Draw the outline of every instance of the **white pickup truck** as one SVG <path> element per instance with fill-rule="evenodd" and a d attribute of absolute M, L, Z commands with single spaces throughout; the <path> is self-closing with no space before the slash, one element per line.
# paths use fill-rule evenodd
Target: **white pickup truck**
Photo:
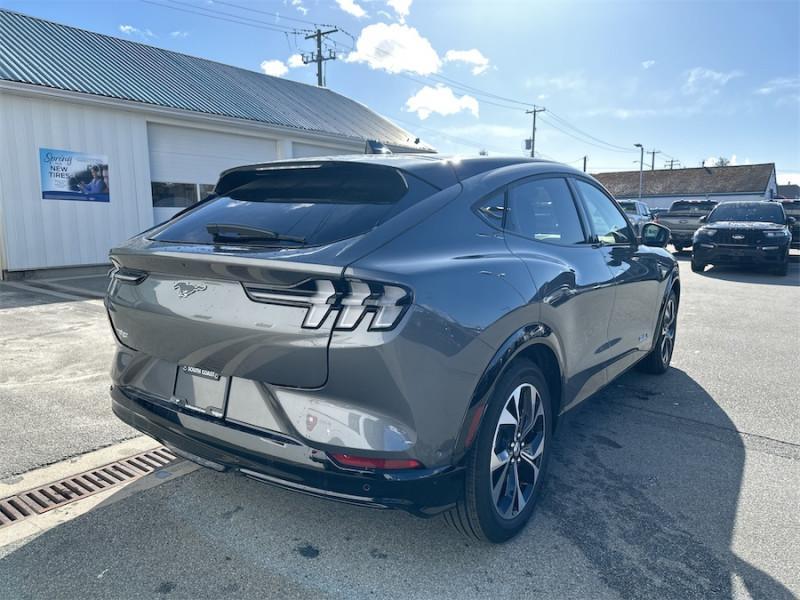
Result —
<path fill-rule="evenodd" d="M 718 202 L 707 200 L 674 201 L 668 211 L 659 213 L 656 221 L 670 230 L 670 241 L 677 251 L 681 251 L 686 247 L 691 246 L 694 233 L 700 226 L 700 217 L 708 215 Z"/>

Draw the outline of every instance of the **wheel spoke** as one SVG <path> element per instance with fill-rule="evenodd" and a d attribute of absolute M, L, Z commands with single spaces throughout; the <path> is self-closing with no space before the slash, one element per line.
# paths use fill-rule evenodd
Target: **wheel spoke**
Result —
<path fill-rule="evenodd" d="M 499 468 L 507 464 L 510 458 L 510 454 L 507 450 L 503 450 L 503 451 L 499 453 L 495 452 L 492 453 L 491 462 L 491 472 L 493 473 Z"/>
<path fill-rule="evenodd" d="M 507 463 L 497 482 L 492 489 L 492 494 L 495 505 L 499 508 L 499 502 L 501 497 L 505 495 L 505 490 L 509 479 L 510 463 Z"/>
<path fill-rule="evenodd" d="M 512 425 L 516 427 L 518 425 L 518 421 L 516 417 L 509 412 L 507 408 L 504 408 L 500 416 L 499 426 L 506 425 Z"/>
<path fill-rule="evenodd" d="M 516 512 L 518 513 L 522 511 L 527 503 L 520 485 L 520 482 L 518 469 L 518 465 L 516 462 L 514 465 L 515 479 L 515 488 L 514 492 L 515 496 L 515 503 L 517 508 Z"/>
<path fill-rule="evenodd" d="M 522 449 L 521 456 L 532 463 L 543 453 L 545 440 L 544 432 L 537 440 L 535 444 L 532 442 Z"/>

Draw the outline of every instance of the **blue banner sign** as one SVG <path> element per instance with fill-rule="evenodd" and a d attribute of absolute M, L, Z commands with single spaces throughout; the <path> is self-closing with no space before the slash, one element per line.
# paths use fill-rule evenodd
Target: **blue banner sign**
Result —
<path fill-rule="evenodd" d="M 39 148 L 41 186 L 43 199 L 101 202 L 110 202 L 108 161 L 106 156 L 69 151 L 44 148 Z"/>

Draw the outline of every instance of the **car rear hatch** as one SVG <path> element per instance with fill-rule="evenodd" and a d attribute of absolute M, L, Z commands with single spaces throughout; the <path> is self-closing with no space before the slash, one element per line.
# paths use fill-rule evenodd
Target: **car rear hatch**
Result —
<path fill-rule="evenodd" d="M 341 276 L 352 255 L 345 250 L 363 235 L 438 189 L 399 170 L 381 165 L 325 161 L 310 163 L 282 163 L 235 170 L 223 175 L 217 186 L 217 196 L 111 251 L 115 267 L 106 305 L 119 343 L 172 365 L 185 367 L 198 376 L 244 378 L 280 385 L 309 388 L 323 386 L 327 378 L 327 349 L 332 328 L 352 326 L 358 311 L 372 311 L 376 317 L 370 323 L 379 329 L 401 313 L 407 298 L 401 289 L 374 282 L 345 281 Z"/>

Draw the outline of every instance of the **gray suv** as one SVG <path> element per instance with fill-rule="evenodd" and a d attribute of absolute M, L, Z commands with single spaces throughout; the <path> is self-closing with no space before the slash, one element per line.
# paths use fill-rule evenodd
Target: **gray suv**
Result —
<path fill-rule="evenodd" d="M 223 173 L 212 196 L 111 251 L 113 269 L 106 304 L 118 345 L 112 368 L 113 410 L 119 418 L 188 458 L 215 470 L 232 470 L 259 481 L 352 504 L 404 509 L 423 517 L 441 513 L 465 534 L 494 542 L 506 541 L 524 527 L 540 494 L 558 417 L 634 365 L 654 374 L 667 370 L 674 345 L 680 288 L 676 260 L 664 249 L 670 232 L 657 224 L 645 224 L 640 238 L 614 199 L 590 176 L 561 164 L 517 158 L 448 159 L 429 155 L 393 155 L 286 161 L 236 168 Z"/>

